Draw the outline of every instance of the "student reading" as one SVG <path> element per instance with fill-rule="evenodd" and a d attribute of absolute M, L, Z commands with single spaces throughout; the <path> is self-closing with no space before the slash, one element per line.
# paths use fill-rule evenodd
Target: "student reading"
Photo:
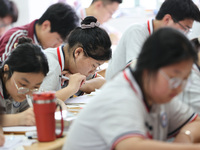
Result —
<path fill-rule="evenodd" d="M 99 27 L 99 23 L 95 17 L 89 16 L 82 21 L 81 26 L 74 29 L 70 34 L 68 38 L 68 43 L 60 46 L 56 48 L 49 48 L 44 51 L 47 57 L 50 70 L 41 86 L 45 90 L 52 90 L 56 91 L 56 97 L 64 101 L 74 94 L 80 89 L 80 90 L 77 94 L 78 96 L 84 93 L 89 93 L 99 88 L 104 84 L 105 80 L 104 78 L 96 73 L 96 68 L 111 58 L 112 51 L 111 50 L 111 42 L 109 37 L 105 30 Z M 62 75 L 69 76 L 69 82 L 67 86 L 61 89 L 61 85 Z"/>
<path fill-rule="evenodd" d="M 187 105 L 178 100 L 173 100 L 171 99 L 182 91 L 186 83 L 193 64 L 197 59 L 196 51 L 190 41 L 180 32 L 171 28 L 162 28 L 153 33 L 145 42 L 139 55 L 136 67 L 130 66 L 104 85 L 99 93 L 93 97 L 84 109 L 80 113 L 70 128 L 66 143 L 63 148 L 63 150 L 129 150 L 195 150 L 200 149 L 200 144 L 185 144 L 188 143 L 195 143 L 200 142 L 200 119 L 196 113 Z M 165 142 L 168 137 L 176 136 L 174 143 Z"/>

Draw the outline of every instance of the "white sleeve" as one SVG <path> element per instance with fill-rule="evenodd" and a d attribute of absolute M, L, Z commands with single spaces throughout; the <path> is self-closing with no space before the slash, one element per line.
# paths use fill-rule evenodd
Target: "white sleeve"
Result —
<path fill-rule="evenodd" d="M 200 73 L 197 67 L 195 65 L 195 68 L 193 67 L 191 74 L 189 78 L 189 81 L 186 87 L 182 93 L 180 97 L 181 97 L 181 100 L 190 106 L 199 114 L 200 114 Z"/>
<path fill-rule="evenodd" d="M 119 72 L 125 68 L 127 64 L 128 63 L 132 60 L 137 58 L 139 53 L 140 53 L 141 49 L 142 46 L 147 37 L 148 33 L 145 33 L 149 31 L 143 31 L 144 28 L 140 25 L 133 25 L 125 32 L 120 40 L 118 45 L 116 49 L 113 54 L 112 58 L 109 62 L 108 67 L 106 71 L 106 80 L 110 80 L 112 78 Z"/>
<path fill-rule="evenodd" d="M 197 115 L 193 110 L 191 107 L 184 103 L 177 97 L 176 97 L 167 105 L 167 109 L 169 114 L 169 130 L 168 137 L 172 137 L 175 136 L 184 125 L 193 120 L 197 117 Z"/>
<path fill-rule="evenodd" d="M 49 71 L 47 75 L 44 79 L 41 86 L 40 85 L 40 89 L 42 89 L 46 91 L 50 91 L 51 90 L 56 91 L 60 89 L 61 89 L 61 77 L 59 77 L 61 74 L 61 69 L 59 64 L 58 61 L 57 61 L 54 59 L 47 56 L 48 59 Z"/>

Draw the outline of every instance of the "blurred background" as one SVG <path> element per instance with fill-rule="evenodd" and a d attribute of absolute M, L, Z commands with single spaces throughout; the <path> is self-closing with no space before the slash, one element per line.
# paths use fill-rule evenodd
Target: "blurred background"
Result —
<path fill-rule="evenodd" d="M 116 13 L 114 14 L 113 15 L 112 19 L 107 23 L 112 26 L 122 33 L 130 26 L 135 23 L 145 22 L 147 19 L 154 18 L 156 14 L 164 0 L 123 0 L 123 2 L 120 6 Z M 12 27 L 16 26 L 20 26 L 28 23 L 35 19 L 39 18 L 43 13 L 49 6 L 50 5 L 57 2 L 62 2 L 70 4 L 75 9 L 77 9 L 81 7 L 85 8 L 89 6 L 90 5 L 92 0 L 13 0 L 16 4 L 19 10 L 19 15 L 18 20 L 16 23 L 12 24 Z M 200 24 L 195 22 L 193 28 L 193 32 L 188 35 L 190 39 L 197 36 L 200 36 Z M 193 0 L 197 5 L 200 9 L 200 0 Z"/>

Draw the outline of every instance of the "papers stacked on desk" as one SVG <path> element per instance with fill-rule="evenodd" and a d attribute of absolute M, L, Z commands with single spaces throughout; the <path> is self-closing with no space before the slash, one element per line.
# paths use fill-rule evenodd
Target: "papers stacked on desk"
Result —
<path fill-rule="evenodd" d="M 26 137 L 23 135 L 5 135 L 5 141 L 4 146 L 0 147 L 1 150 L 6 150 L 21 149 L 19 148 L 23 149 L 23 146 L 28 146 L 37 141 L 38 140 L 28 140 L 27 137 Z"/>
<path fill-rule="evenodd" d="M 66 110 L 63 110 L 62 112 L 64 123 L 64 131 L 67 131 L 74 119 L 75 121 L 76 117 L 73 113 L 72 113 Z M 55 112 L 56 127 L 56 129 L 60 129 L 61 125 L 61 114 L 58 110 L 58 112 Z"/>

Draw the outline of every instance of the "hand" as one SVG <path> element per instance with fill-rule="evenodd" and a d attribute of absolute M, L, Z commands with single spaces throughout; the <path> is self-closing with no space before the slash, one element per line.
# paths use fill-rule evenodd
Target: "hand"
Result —
<path fill-rule="evenodd" d="M 83 84 L 84 84 L 86 80 L 86 76 L 79 74 L 81 73 L 75 73 L 77 74 L 70 75 L 69 78 L 69 84 L 68 85 L 74 92 L 75 93 L 79 90 L 82 85 Z"/>
<path fill-rule="evenodd" d="M 28 108 L 28 109 L 18 114 L 19 116 L 18 115 L 19 121 L 19 125 L 22 125 L 31 126 L 35 125 L 35 116 L 33 110 L 33 108 Z"/>
<path fill-rule="evenodd" d="M 5 142 L 5 138 L 3 134 L 3 130 L 1 126 L 0 128 L 0 146 L 3 146 Z"/>

